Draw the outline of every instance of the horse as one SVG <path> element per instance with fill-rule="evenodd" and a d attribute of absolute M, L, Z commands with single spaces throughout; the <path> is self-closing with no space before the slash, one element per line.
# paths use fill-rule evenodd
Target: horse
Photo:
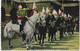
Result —
<path fill-rule="evenodd" d="M 54 18 L 54 15 L 50 16 L 51 19 L 49 19 L 49 27 L 48 27 L 48 30 L 49 30 L 48 37 L 49 37 L 48 40 L 50 42 L 50 40 L 51 40 L 51 42 L 53 42 L 53 36 L 56 41 L 56 32 L 57 31 L 55 26 L 55 23 L 56 23 L 56 19 Z M 50 39 L 51 38 L 51 39 Z"/>
<path fill-rule="evenodd" d="M 8 38 L 9 42 L 9 48 L 10 48 L 14 47 L 11 45 L 11 40 L 14 36 L 14 35 L 17 33 L 15 32 L 20 33 L 19 31 L 20 27 L 19 29 L 20 26 L 16 24 L 12 24 L 12 21 L 8 22 L 4 28 L 4 37 L 7 38 Z"/>
<path fill-rule="evenodd" d="M 47 27 L 46 27 L 46 20 L 45 20 L 46 16 L 44 15 L 43 17 L 40 17 L 40 22 L 39 22 L 38 30 L 39 30 L 39 44 L 43 46 L 44 45 L 44 39 L 45 39 L 46 33 L 47 32 Z M 42 40 L 42 41 L 41 41 Z M 42 42 L 42 43 L 41 43 Z"/>
<path fill-rule="evenodd" d="M 72 18 L 72 20 L 71 18 L 69 23 L 68 21 L 68 30 L 67 30 L 69 35 L 73 35 L 74 33 L 74 28 L 76 25 L 76 23 L 77 19 L 76 21 L 77 17 L 76 19 Z"/>
<path fill-rule="evenodd" d="M 64 18 L 61 16 L 60 18 L 59 16 L 55 24 L 55 25 L 57 32 L 59 29 L 60 33 L 60 40 L 62 40 L 63 36 L 63 28 L 64 26 L 63 21 L 64 23 Z"/>
<path fill-rule="evenodd" d="M 75 24 L 75 19 L 68 18 L 67 25 L 67 29 L 68 35 L 72 35 L 73 33 L 73 31 L 75 26 L 74 22 Z"/>
<path fill-rule="evenodd" d="M 27 40 L 28 41 L 29 38 L 30 40 L 30 47 L 32 47 L 32 39 L 35 29 L 36 22 L 38 18 L 43 16 L 42 13 L 38 13 L 28 18 L 28 22 L 27 20 L 23 28 L 23 31 L 26 35 L 26 48 L 30 48 L 28 46 Z M 4 29 L 4 37 L 8 37 L 9 39 L 9 46 L 12 47 L 11 42 L 11 38 L 13 38 L 13 37 L 16 32 L 20 33 L 19 28 L 20 30 L 20 25 L 10 23 L 13 21 L 9 21 L 11 22 L 7 23 Z M 40 14 L 41 14 L 41 15 L 40 16 Z"/>

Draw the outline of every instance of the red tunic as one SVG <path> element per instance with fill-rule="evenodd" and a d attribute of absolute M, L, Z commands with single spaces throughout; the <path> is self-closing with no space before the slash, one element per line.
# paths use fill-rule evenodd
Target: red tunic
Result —
<path fill-rule="evenodd" d="M 33 15 L 33 11 L 32 10 L 30 16 L 32 16 Z"/>

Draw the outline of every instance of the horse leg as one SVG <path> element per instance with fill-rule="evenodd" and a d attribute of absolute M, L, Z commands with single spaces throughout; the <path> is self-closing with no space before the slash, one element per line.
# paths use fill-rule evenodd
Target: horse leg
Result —
<path fill-rule="evenodd" d="M 31 49 L 33 46 L 32 45 L 32 41 L 33 37 L 32 39 L 33 35 L 33 33 L 30 38 L 30 42 L 29 40 Z"/>
<path fill-rule="evenodd" d="M 44 41 L 46 33 L 44 35 L 43 33 L 42 45 L 44 45 Z"/>
<path fill-rule="evenodd" d="M 56 41 L 56 32 L 54 32 L 54 38 Z"/>
<path fill-rule="evenodd" d="M 26 48 L 29 49 L 28 44 L 29 40 L 27 36 L 26 38 Z"/>
<path fill-rule="evenodd" d="M 48 34 L 48 42 L 50 42 L 50 31 Z"/>
<path fill-rule="evenodd" d="M 65 31 L 67 30 L 63 29 L 63 34 L 65 37 Z"/>
<path fill-rule="evenodd" d="M 60 29 L 60 40 L 62 40 L 63 36 L 63 29 Z"/>
<path fill-rule="evenodd" d="M 40 36 L 39 38 L 40 35 L 38 33 L 38 40 L 40 40 Z"/>
<path fill-rule="evenodd" d="M 9 48 L 13 48 L 13 46 L 11 44 L 11 39 L 9 39 Z"/>
<path fill-rule="evenodd" d="M 37 41 L 36 37 L 36 33 L 34 33 L 35 39 L 35 41 Z"/>
<path fill-rule="evenodd" d="M 51 34 L 51 42 L 53 42 L 53 34 Z"/>
<path fill-rule="evenodd" d="M 72 36 L 74 33 L 74 27 L 72 30 Z"/>
<path fill-rule="evenodd" d="M 22 34 L 22 42 L 23 40 L 22 44 L 24 45 L 26 42 L 25 43 L 26 35 L 24 34 Z"/>
<path fill-rule="evenodd" d="M 41 42 L 42 34 L 40 34 L 40 39 L 39 43 L 41 46 Z"/>

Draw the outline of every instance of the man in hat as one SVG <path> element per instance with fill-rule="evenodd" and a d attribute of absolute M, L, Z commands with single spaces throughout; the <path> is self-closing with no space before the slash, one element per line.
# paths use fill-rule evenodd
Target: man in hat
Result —
<path fill-rule="evenodd" d="M 35 6 L 35 1 L 33 4 L 33 9 L 32 7 L 33 11 L 32 9 L 30 16 L 34 15 L 34 14 L 38 13 L 37 8 L 36 4 Z"/>
<path fill-rule="evenodd" d="M 24 16 L 23 17 L 19 16 L 18 16 L 20 19 L 20 24 L 21 22 L 20 27 L 20 31 L 22 34 L 22 44 L 24 45 L 26 43 L 25 38 L 26 40 L 26 35 L 24 33 L 23 28 L 26 22 L 27 20 L 28 22 L 28 16 L 29 18 L 28 12 L 29 14 L 29 7 L 28 9 L 26 5 L 23 5 L 23 8 L 20 4 L 19 6 L 19 10 L 24 10 L 25 12 Z"/>
<path fill-rule="evenodd" d="M 75 28 L 74 20 L 71 15 L 68 14 L 67 27 L 68 25 L 68 32 L 71 32 L 71 30 L 73 35 L 74 26 Z"/>
<path fill-rule="evenodd" d="M 60 31 L 60 41 L 63 37 L 63 19 L 64 21 L 61 10 L 59 8 L 59 12 L 57 21 L 55 25 L 56 25 L 57 29 L 61 30 Z"/>
<path fill-rule="evenodd" d="M 58 12 L 54 9 L 53 8 L 52 15 L 54 15 L 54 17 L 57 21 L 58 18 L 57 13 Z"/>
<path fill-rule="evenodd" d="M 46 20 L 47 29 L 49 26 L 49 20 L 51 19 L 52 21 L 52 16 L 51 18 L 52 13 L 51 15 L 49 8 L 48 10 L 48 6 L 46 9 L 46 17 L 47 15 Z"/>
<path fill-rule="evenodd" d="M 18 8 L 17 13 L 18 18 L 17 16 L 18 24 L 22 25 L 21 24 L 22 17 L 19 15 L 18 14 L 21 9 L 22 11 L 22 6 L 20 1 Z"/>

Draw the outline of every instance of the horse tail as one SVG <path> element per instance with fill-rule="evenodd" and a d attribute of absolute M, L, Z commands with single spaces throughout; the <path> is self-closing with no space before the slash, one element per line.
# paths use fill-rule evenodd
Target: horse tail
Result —
<path fill-rule="evenodd" d="M 4 37 L 6 38 L 8 36 L 7 33 L 8 29 L 7 31 L 7 26 L 5 26 L 4 31 Z"/>

